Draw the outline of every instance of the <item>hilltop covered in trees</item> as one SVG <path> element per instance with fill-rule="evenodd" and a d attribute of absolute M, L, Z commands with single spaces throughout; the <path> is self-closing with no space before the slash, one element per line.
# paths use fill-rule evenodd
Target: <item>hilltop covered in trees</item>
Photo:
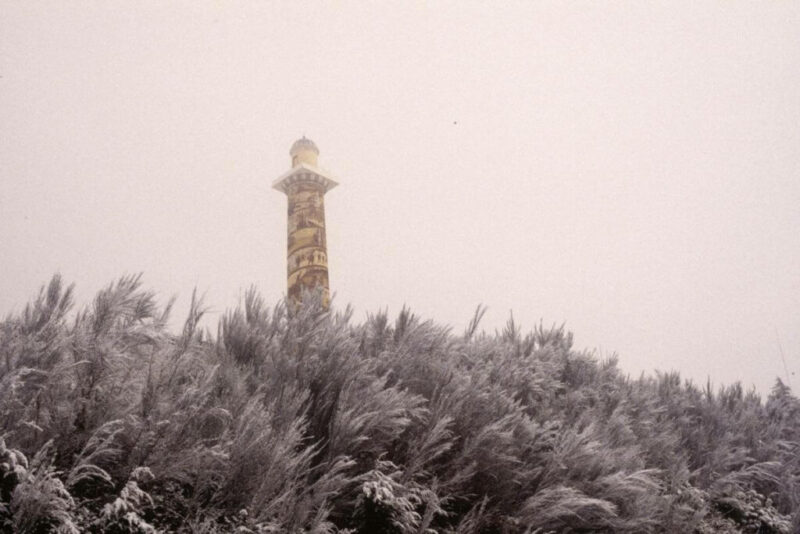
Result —
<path fill-rule="evenodd" d="M 72 292 L 56 277 L 23 311 L 0 322 L 0 532 L 348 532 L 352 533 L 741 532 L 800 532 L 800 402 L 779 380 L 766 402 L 737 384 L 718 389 L 696 387 L 673 373 L 630 379 L 609 361 L 573 349 L 571 335 L 560 328 L 537 327 L 527 334 L 511 321 L 502 332 L 479 334 L 480 309 L 464 334 L 417 318 L 406 309 L 392 320 L 380 312 L 355 325 L 348 310 L 327 312 L 311 302 L 290 316 L 283 302 L 269 308 L 251 291 L 240 307 L 225 314 L 213 335 L 198 328 L 203 308 L 194 300 L 180 335 L 167 329 L 169 307 L 160 310 L 152 293 L 142 289 L 138 277 L 126 277 L 102 290 L 88 307 L 73 311 Z"/>

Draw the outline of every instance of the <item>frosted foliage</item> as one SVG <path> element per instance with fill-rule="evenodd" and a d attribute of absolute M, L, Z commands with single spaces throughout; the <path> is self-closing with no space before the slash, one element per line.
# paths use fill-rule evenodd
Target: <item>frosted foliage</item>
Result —
<path fill-rule="evenodd" d="M 349 309 L 326 308 L 310 297 L 299 309 L 281 302 L 269 308 L 254 291 L 248 291 L 239 307 L 224 314 L 215 333 L 199 328 L 206 306 L 193 294 L 189 314 L 179 334 L 166 329 L 171 305 L 161 308 L 138 276 L 126 276 L 103 289 L 89 306 L 74 310 L 71 290 L 56 276 L 23 311 L 0 321 L 0 532 L 152 533 L 157 532 L 266 532 L 454 534 L 575 532 L 668 533 L 754 532 L 787 534 L 800 531 L 800 402 L 780 380 L 766 401 L 737 384 L 715 388 L 684 381 L 674 372 L 632 379 L 619 372 L 615 359 L 598 360 L 593 353 L 575 350 L 566 328 L 537 325 L 527 332 L 512 319 L 500 332 L 481 332 L 479 307 L 466 331 L 458 335 L 405 309 L 393 320 L 381 311 L 356 324 Z"/>

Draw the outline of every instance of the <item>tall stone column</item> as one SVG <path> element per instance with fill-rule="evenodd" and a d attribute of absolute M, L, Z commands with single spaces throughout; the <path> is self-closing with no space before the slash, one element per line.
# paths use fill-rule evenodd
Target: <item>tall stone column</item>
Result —
<path fill-rule="evenodd" d="M 290 152 L 292 160 L 292 168 L 273 183 L 273 188 L 285 193 L 288 198 L 288 219 L 287 223 L 288 237 L 287 258 L 288 296 L 291 302 L 300 304 L 304 291 L 321 289 L 323 306 L 328 307 L 330 296 L 325 225 L 324 194 L 338 184 L 328 174 L 317 166 L 318 149 L 312 141 L 303 137 L 292 145 Z"/>

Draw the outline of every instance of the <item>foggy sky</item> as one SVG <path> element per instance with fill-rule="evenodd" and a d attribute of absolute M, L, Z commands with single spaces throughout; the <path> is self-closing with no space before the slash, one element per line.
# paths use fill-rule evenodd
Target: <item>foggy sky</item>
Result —
<path fill-rule="evenodd" d="M 76 284 L 79 303 L 123 273 L 141 272 L 163 300 L 178 293 L 178 316 L 186 311 L 193 286 L 206 293 L 213 323 L 253 283 L 271 303 L 285 294 L 286 197 L 270 188 L 272 180 L 290 168 L 289 146 L 304 133 L 320 147 L 320 162 L 341 184 L 326 196 L 330 277 L 336 307 L 353 304 L 357 320 L 384 307 L 395 316 L 403 304 L 461 333 L 479 302 L 490 307 L 482 326 L 489 331 L 502 327 L 511 310 L 522 327 L 565 322 L 580 348 L 595 350 L 599 358 L 618 353 L 622 369 L 632 374 L 673 369 L 698 382 L 729 383 L 737 379 L 766 393 L 777 376 L 785 377 L 779 342 L 796 392 L 800 384 L 800 4 L 717 2 L 490 3 L 106 2 L 1 2 L 0 18 L 0 315 L 19 310 L 56 271 Z"/>

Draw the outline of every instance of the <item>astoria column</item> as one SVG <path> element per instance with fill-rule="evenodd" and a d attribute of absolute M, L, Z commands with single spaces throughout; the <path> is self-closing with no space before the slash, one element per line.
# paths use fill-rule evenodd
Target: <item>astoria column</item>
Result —
<path fill-rule="evenodd" d="M 304 137 L 295 142 L 290 150 L 292 168 L 273 182 L 273 188 L 286 194 L 288 198 L 288 245 L 287 258 L 288 296 L 291 302 L 299 304 L 305 291 L 321 290 L 323 307 L 328 308 L 330 296 L 326 243 L 324 200 L 324 194 L 338 184 L 324 171 L 317 166 L 319 151 L 314 142 Z"/>

